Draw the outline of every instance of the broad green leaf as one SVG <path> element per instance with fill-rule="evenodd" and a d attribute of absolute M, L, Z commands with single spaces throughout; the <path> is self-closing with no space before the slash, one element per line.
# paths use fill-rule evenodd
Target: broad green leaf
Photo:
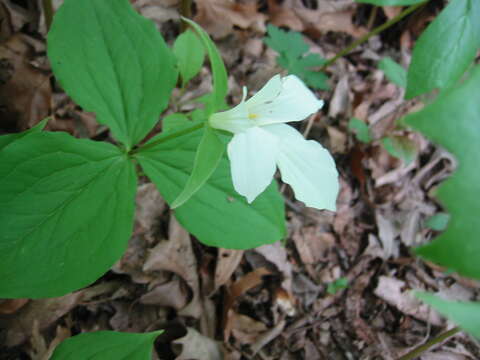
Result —
<path fill-rule="evenodd" d="M 108 125 L 116 139 L 123 143 L 129 149 L 143 139 L 159 119 L 159 115 L 167 106 L 171 92 L 176 83 L 177 75 L 174 64 L 174 57 L 153 23 L 136 13 L 127 0 L 104 1 L 92 0 L 65 0 L 55 16 L 48 38 L 48 54 L 54 74 L 69 95 L 85 110 L 95 112 L 99 122 Z"/>
<path fill-rule="evenodd" d="M 426 93 L 436 88 L 444 89 L 454 85 L 472 63 L 480 46 L 480 1 L 476 0 L 451 0 L 448 5 L 427 28 L 418 40 L 414 49 L 407 77 L 408 78 L 406 95 L 407 99 Z"/>
<path fill-rule="evenodd" d="M 292 31 L 287 32 L 272 25 L 268 25 L 268 37 L 264 38 L 265 43 L 274 50 L 278 52 L 277 63 L 291 74 L 297 75 L 309 86 L 319 89 L 329 90 L 328 80 L 328 76 L 324 73 L 320 71 L 312 70 L 312 68 L 319 67 L 325 64 L 326 60 L 317 54 L 307 54 L 309 47 L 307 43 L 303 40 L 303 36 L 300 33 Z"/>
<path fill-rule="evenodd" d="M 428 218 L 425 222 L 425 226 L 431 229 L 438 231 L 442 231 L 446 229 L 450 219 L 450 215 L 446 213 L 438 213 Z"/>
<path fill-rule="evenodd" d="M 226 248 L 241 249 L 251 248 L 280 240 L 285 236 L 284 204 L 275 184 L 270 185 L 252 204 L 248 204 L 241 195 L 237 194 L 232 185 L 229 160 L 224 156 L 210 179 L 185 203 L 175 210 L 175 215 L 181 224 L 201 241 L 208 245 Z M 151 140 L 150 144 L 155 143 L 156 145 L 142 149 L 135 155 L 145 172 L 157 186 L 160 192 L 167 202 L 172 203 L 184 187 L 192 170 L 197 147 L 202 137 L 202 130 L 197 127 L 190 127 L 178 131 L 184 135 L 174 138 L 167 135 L 160 135 Z"/>
<path fill-rule="evenodd" d="M 29 134 L 42 131 L 46 125 L 49 119 L 48 117 L 40 122 L 30 129 L 20 133 L 16 133 L 0 136 L 0 151 L 7 146 L 13 142 L 20 139 Z"/>
<path fill-rule="evenodd" d="M 344 289 L 348 287 L 348 279 L 345 277 L 341 277 L 333 282 L 328 284 L 327 289 L 327 293 L 332 294 L 332 295 L 336 293 L 340 290 Z"/>
<path fill-rule="evenodd" d="M 158 331 L 147 333 L 132 333 L 109 331 L 97 331 L 99 332 L 83 333 L 69 338 L 62 342 L 55 350 L 52 356 L 51 360 L 83 360 L 87 359 L 92 360 L 151 360 L 152 356 L 152 348 L 155 340 L 163 331 Z"/>
<path fill-rule="evenodd" d="M 357 2 L 362 3 L 366 3 L 378 6 L 399 6 L 412 5 L 428 1 L 429 0 L 356 0 Z"/>
<path fill-rule="evenodd" d="M 466 302 L 450 301 L 444 300 L 439 297 L 432 294 L 421 292 L 415 292 L 416 297 L 428 304 L 441 313 L 456 323 L 460 327 L 476 337 L 480 339 L 480 303 L 472 302 Z"/>
<path fill-rule="evenodd" d="M 211 114 L 225 108 L 225 100 L 228 90 L 228 78 L 225 66 L 218 50 L 206 32 L 197 24 L 191 20 L 186 18 L 181 18 L 190 25 L 200 38 L 207 52 L 210 62 L 213 78 L 213 91 L 211 99 L 207 105 L 207 113 Z"/>
<path fill-rule="evenodd" d="M 368 143 L 372 141 L 370 134 L 368 125 L 363 121 L 355 117 L 350 119 L 348 126 L 349 129 L 355 132 L 356 136 L 358 140 L 364 143 Z"/>
<path fill-rule="evenodd" d="M 405 137 L 401 136 L 390 136 L 382 139 L 381 141 L 385 149 L 393 156 L 404 161 L 406 165 L 410 164 L 414 160 L 417 155 L 417 149 L 415 143 L 409 139 Z"/>
<path fill-rule="evenodd" d="M 0 152 L 0 207 L 5 210 L 0 213 L 0 297 L 7 298 L 27 297 L 34 298 L 59 296 L 90 284 L 104 274 L 124 252 L 133 227 L 134 201 L 136 186 L 136 177 L 134 165 L 120 150 L 110 144 L 76 139 L 65 133 L 37 132 L 11 143 Z"/>
<path fill-rule="evenodd" d="M 180 206 L 190 199 L 192 195 L 200 189 L 210 177 L 217 167 L 225 151 L 225 145 L 220 138 L 218 132 L 213 129 L 209 126 L 204 126 L 202 138 L 197 149 L 192 172 L 183 190 L 173 202 L 170 207 L 173 209 Z"/>
<path fill-rule="evenodd" d="M 431 243 L 418 249 L 417 253 L 426 258 L 456 271 L 466 276 L 480 278 L 480 243 L 477 238 L 480 231 L 480 223 L 477 218 L 480 211 L 480 203 L 477 198 L 480 191 L 480 171 L 478 171 L 478 154 L 480 154 L 480 103 L 477 96 L 480 92 L 480 68 L 478 65 L 473 71 L 470 78 L 460 85 L 447 91 L 439 96 L 436 101 L 418 112 L 408 116 L 405 122 L 420 131 L 432 141 L 442 146 L 455 155 L 458 160 L 458 167 L 452 176 L 439 186 L 437 196 L 451 217 L 447 230 Z"/>
<path fill-rule="evenodd" d="M 388 57 L 384 57 L 378 64 L 378 68 L 383 71 L 388 79 L 393 83 L 402 88 L 405 88 L 407 85 L 407 71 L 400 65 Z"/>
<path fill-rule="evenodd" d="M 173 46 L 173 53 L 175 54 L 182 79 L 183 86 L 185 86 L 200 70 L 204 61 L 205 55 L 205 50 L 203 45 L 198 36 L 194 34 L 192 30 L 188 30 L 177 37 Z"/>
<path fill-rule="evenodd" d="M 170 132 L 178 128 L 178 127 L 182 127 L 186 125 L 191 124 L 191 122 L 185 114 L 179 113 L 174 113 L 168 115 L 162 119 L 162 131 L 165 132 Z"/>

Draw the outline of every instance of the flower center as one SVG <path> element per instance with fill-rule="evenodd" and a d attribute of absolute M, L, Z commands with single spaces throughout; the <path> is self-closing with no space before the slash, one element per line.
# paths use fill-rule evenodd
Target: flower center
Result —
<path fill-rule="evenodd" d="M 251 113 L 248 115 L 249 119 L 253 120 L 259 117 L 257 116 L 259 115 Z"/>

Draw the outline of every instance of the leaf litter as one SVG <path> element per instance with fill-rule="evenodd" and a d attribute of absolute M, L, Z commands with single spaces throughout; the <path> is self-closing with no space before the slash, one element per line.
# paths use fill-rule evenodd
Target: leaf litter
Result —
<path fill-rule="evenodd" d="M 285 244 L 278 243 L 247 251 L 215 249 L 202 245 L 176 222 L 155 187 L 145 181 L 139 185 L 135 228 L 127 252 L 111 270 L 89 288 L 59 298 L 38 300 L 26 299 L 0 301 L 0 359 L 47 359 L 57 344 L 73 334 L 98 330 L 149 331 L 164 328 L 168 330 L 156 341 L 156 359 L 395 359 L 450 326 L 437 314 L 411 296 L 411 289 L 429 290 L 460 300 L 471 300 L 478 296 L 479 282 L 463 278 L 413 256 L 411 247 L 429 241 L 437 232 L 425 225 L 428 218 L 443 210 L 432 196 L 435 187 L 455 169 L 455 162 L 449 154 L 435 147 L 421 136 L 395 126 L 394 120 L 405 114 L 418 110 L 421 103 L 403 101 L 403 89 L 389 82 L 375 64 L 387 55 L 408 65 L 413 41 L 435 13 L 425 11 L 384 35 L 376 36 L 327 69 L 333 90 L 317 92 L 328 105 L 312 122 L 308 137 L 319 141 L 334 152 L 341 175 L 341 189 L 335 214 L 306 208 L 293 200 L 289 188 L 285 189 L 289 233 Z M 352 1 L 278 0 L 196 0 L 194 17 L 216 39 L 230 73 L 229 86 L 235 104 L 240 98 L 242 85 L 256 91 L 274 74 L 282 71 L 275 61 L 276 53 L 263 44 L 267 23 L 301 32 L 312 52 L 328 58 L 368 31 L 372 8 Z M 57 85 L 49 81 L 50 71 L 45 56 L 44 21 L 38 8 L 22 7 L 15 1 L 5 1 L 0 8 L 6 20 L 0 28 L 2 115 L 0 130 L 2 134 L 29 128 L 48 115 L 52 115 L 48 129 L 67 131 L 78 137 L 108 139 L 108 132 L 94 122 L 94 117 L 73 104 Z M 141 13 L 155 22 L 170 42 L 179 30 L 179 0 L 138 0 L 132 2 Z M 480 355 L 479 346 L 464 334 L 459 334 L 421 356 L 425 360 L 456 359 L 477 359 Z M 415 144 L 417 154 L 409 164 L 388 152 L 380 141 L 387 136 L 408 140 Z M 194 109 L 187 101 L 209 91 L 209 69 L 205 67 L 182 95 L 188 111 Z M 362 143 L 348 125 L 353 116 L 368 125 L 370 141 Z M 381 8 L 373 19 L 375 23 L 399 14 L 400 8 Z M 347 284 L 330 291 L 332 285 L 344 279 Z"/>

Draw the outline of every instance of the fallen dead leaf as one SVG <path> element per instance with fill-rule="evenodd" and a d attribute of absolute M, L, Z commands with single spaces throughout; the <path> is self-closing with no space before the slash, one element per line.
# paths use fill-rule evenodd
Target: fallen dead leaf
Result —
<path fill-rule="evenodd" d="M 181 346 L 181 350 L 176 352 L 179 353 L 175 360 L 223 360 L 223 348 L 221 344 L 201 334 L 193 328 L 187 328 L 187 333 L 184 337 L 174 340 L 173 344 Z"/>
<path fill-rule="evenodd" d="M 214 292 L 229 281 L 233 273 L 236 269 L 240 263 L 243 257 L 244 251 L 242 250 L 236 250 L 224 249 L 220 248 L 218 252 L 216 268 L 215 269 L 214 289 L 213 292 Z"/>
<path fill-rule="evenodd" d="M 12 314 L 16 312 L 29 302 L 29 299 L 10 299 L 6 300 L 0 301 L 0 314 Z"/>
<path fill-rule="evenodd" d="M 265 15 L 257 11 L 257 6 L 256 2 L 239 3 L 233 0 L 196 0 L 197 9 L 197 13 L 194 19 L 200 25 L 216 39 L 224 37 L 232 32 L 234 25 L 244 29 L 250 28 L 261 33 L 265 33 Z"/>

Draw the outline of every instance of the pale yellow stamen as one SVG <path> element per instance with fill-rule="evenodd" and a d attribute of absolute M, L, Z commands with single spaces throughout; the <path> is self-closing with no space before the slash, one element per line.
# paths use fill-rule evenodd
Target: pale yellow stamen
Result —
<path fill-rule="evenodd" d="M 257 118 L 259 116 L 256 114 L 250 114 L 248 115 L 249 119 L 251 119 L 252 120 Z"/>

